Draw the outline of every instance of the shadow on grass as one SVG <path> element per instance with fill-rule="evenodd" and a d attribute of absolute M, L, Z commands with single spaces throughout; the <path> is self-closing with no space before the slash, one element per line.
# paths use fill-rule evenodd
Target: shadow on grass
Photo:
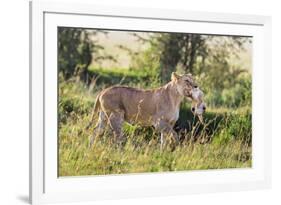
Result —
<path fill-rule="evenodd" d="M 135 84 L 135 85 L 140 83 L 145 86 L 149 86 L 151 81 L 150 78 L 152 77 L 147 74 L 136 73 L 133 71 L 128 71 L 124 73 L 124 71 L 122 72 L 115 72 L 112 70 L 104 70 L 100 69 L 102 70 L 91 70 L 90 72 L 93 77 L 98 77 L 96 84 L 101 85 L 99 84 L 110 85 L 122 84 L 126 85 L 131 84 Z"/>
<path fill-rule="evenodd" d="M 204 122 L 207 124 L 203 125 L 199 120 L 198 117 L 195 117 L 190 110 L 190 107 L 185 103 L 181 106 L 179 119 L 175 124 L 174 128 L 178 133 L 183 132 L 188 133 L 193 132 L 193 136 L 195 137 L 200 135 L 203 131 L 209 136 L 213 135 L 216 130 L 217 130 L 220 123 L 224 118 L 226 114 L 226 112 L 219 112 L 221 113 L 208 111 L 204 114 Z"/>

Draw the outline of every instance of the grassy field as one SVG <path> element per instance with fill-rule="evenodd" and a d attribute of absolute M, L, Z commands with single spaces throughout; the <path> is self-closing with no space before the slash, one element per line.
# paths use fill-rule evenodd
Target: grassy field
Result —
<path fill-rule="evenodd" d="M 88 137 L 92 135 L 93 129 L 84 129 L 89 121 L 96 94 L 102 89 L 110 85 L 120 83 L 137 87 L 155 87 L 156 85 L 146 84 L 143 82 L 149 82 L 150 76 L 133 71 L 128 70 L 123 72 L 92 69 L 92 72 L 100 76 L 96 83 L 96 85 L 91 91 L 81 83 L 73 82 L 66 82 L 60 79 L 59 88 L 59 160 L 59 176 L 70 176 L 93 175 L 150 172 L 179 171 L 188 170 L 234 168 L 251 167 L 252 159 L 251 136 L 251 110 L 249 106 L 244 106 L 237 109 L 221 107 L 209 107 L 205 115 L 205 125 L 200 124 L 191 114 L 188 102 L 184 102 L 181 107 L 180 118 L 175 128 L 179 133 L 181 137 L 181 143 L 173 151 L 169 146 L 160 151 L 160 144 L 159 133 L 155 133 L 153 128 L 144 128 L 134 125 L 125 124 L 123 129 L 127 139 L 125 145 L 121 147 L 116 147 L 112 140 L 112 135 L 109 129 L 103 136 L 96 140 L 95 144 L 90 149 L 88 146 Z"/>

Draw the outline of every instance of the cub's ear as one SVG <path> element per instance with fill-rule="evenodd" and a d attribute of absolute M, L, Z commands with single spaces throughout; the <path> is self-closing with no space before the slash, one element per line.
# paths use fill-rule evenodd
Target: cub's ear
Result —
<path fill-rule="evenodd" d="M 174 72 L 172 72 L 171 76 L 171 80 L 174 81 L 178 80 L 180 77 L 179 75 Z"/>

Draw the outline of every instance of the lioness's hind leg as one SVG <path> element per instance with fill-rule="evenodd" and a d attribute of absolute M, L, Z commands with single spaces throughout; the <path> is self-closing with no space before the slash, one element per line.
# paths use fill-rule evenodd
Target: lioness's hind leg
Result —
<path fill-rule="evenodd" d="M 105 131 L 106 123 L 106 117 L 103 111 L 102 110 L 99 114 L 98 122 L 97 123 L 94 129 L 92 136 L 91 135 L 89 144 L 90 148 L 92 146 L 94 142 L 96 137 L 103 135 L 104 131 Z"/>

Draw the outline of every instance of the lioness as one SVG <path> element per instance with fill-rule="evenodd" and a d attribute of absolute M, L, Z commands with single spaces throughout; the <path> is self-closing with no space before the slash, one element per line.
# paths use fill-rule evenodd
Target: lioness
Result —
<path fill-rule="evenodd" d="M 98 121 L 93 134 L 90 139 L 90 146 L 92 145 L 96 136 L 103 134 L 105 126 L 109 124 L 114 134 L 115 139 L 119 142 L 122 142 L 123 137 L 122 132 L 122 125 L 124 121 L 134 124 L 136 123 L 143 126 L 154 126 L 156 130 L 161 133 L 161 148 L 163 145 L 165 136 L 172 135 L 174 140 L 178 143 L 178 135 L 173 129 L 174 126 L 179 117 L 180 104 L 185 96 L 192 101 L 192 112 L 197 115 L 202 119 L 202 115 L 206 108 L 203 99 L 203 94 L 193 79 L 191 74 L 179 75 L 175 73 L 172 73 L 170 82 L 163 86 L 158 88 L 145 90 L 123 86 L 114 86 L 101 91 L 98 95 L 94 107 L 91 121 L 88 126 L 92 124 L 95 114 L 99 113 Z"/>

